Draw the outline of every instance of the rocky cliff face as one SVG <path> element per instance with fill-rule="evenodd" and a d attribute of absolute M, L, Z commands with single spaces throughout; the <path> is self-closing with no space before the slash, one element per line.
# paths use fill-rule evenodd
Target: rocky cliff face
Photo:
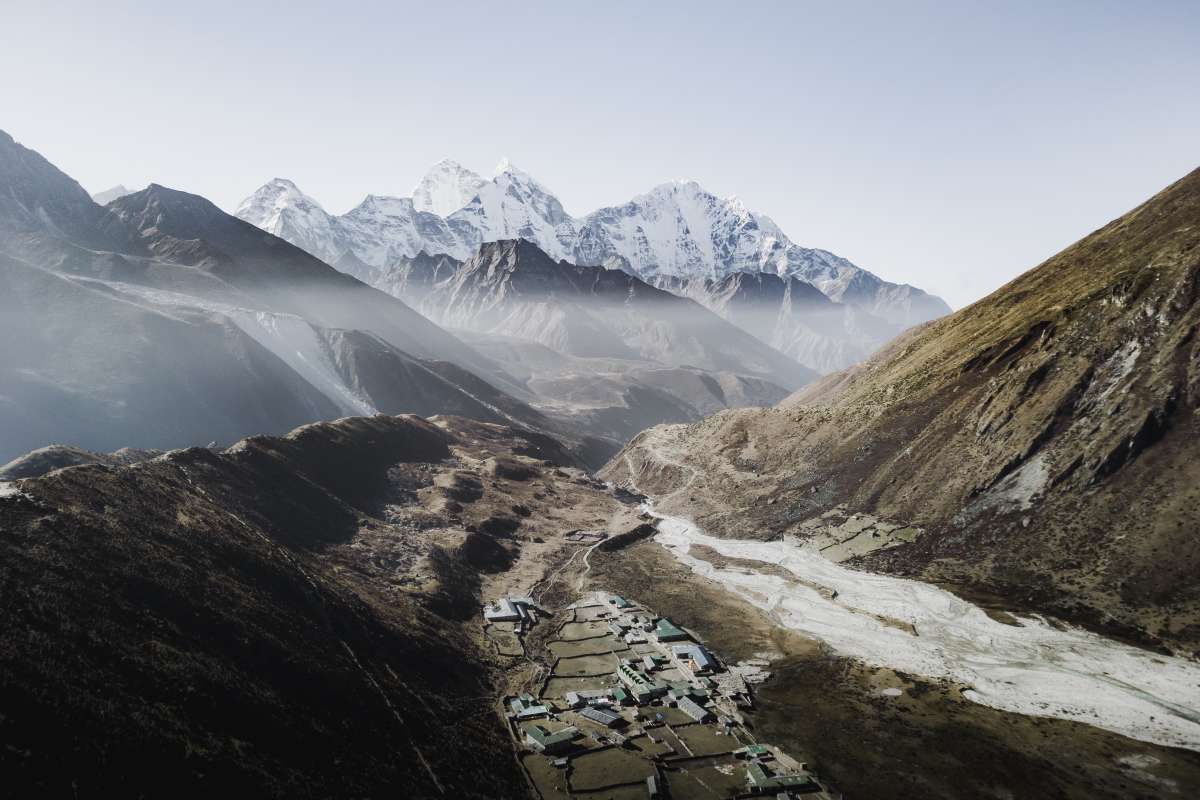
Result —
<path fill-rule="evenodd" d="M 857 556 L 866 565 L 987 592 L 1186 651 L 1200 648 L 1200 593 L 1197 588 L 1200 483 L 1197 416 L 1200 397 L 1200 172 L 1194 172 L 1140 206 L 965 310 L 907 333 L 860 367 L 826 377 L 770 411 L 724 412 L 694 426 L 649 430 L 609 464 L 607 475 L 663 497 L 668 508 L 696 506 L 706 526 L 725 533 L 762 538 L 789 532 L 813 537 L 824 512 L 865 513 L 885 522 L 877 543 Z M 915 531 L 915 541 L 890 541 L 887 531 Z"/>

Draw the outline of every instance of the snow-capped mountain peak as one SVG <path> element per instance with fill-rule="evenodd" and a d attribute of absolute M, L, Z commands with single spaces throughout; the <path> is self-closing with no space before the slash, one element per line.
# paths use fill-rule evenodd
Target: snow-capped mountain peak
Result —
<path fill-rule="evenodd" d="M 317 201 L 301 191 L 292 180 L 275 177 L 240 204 L 234 213 L 238 217 L 298 246 L 328 263 L 334 263 L 344 251 L 335 220 Z"/>
<path fill-rule="evenodd" d="M 349 253 L 352 262 L 386 272 L 399 256 L 411 257 L 422 251 L 467 260 L 482 243 L 512 239 L 531 241 L 557 261 L 621 268 L 648 279 L 658 276 L 718 279 L 736 272 L 767 273 L 808 281 L 834 300 L 854 305 L 904 327 L 950 312 L 944 302 L 913 287 L 890 284 L 831 252 L 795 245 L 770 218 L 749 209 L 739 197 L 718 198 L 692 179 L 663 183 L 621 205 L 599 209 L 581 218 L 569 215 L 553 192 L 504 158 L 490 181 L 447 159 L 433 166 L 408 199 L 372 196 L 346 215 L 330 218 L 312 199 L 271 182 L 241 205 L 237 214 L 334 264 Z"/>
<path fill-rule="evenodd" d="M 100 205 L 106 205 L 112 201 L 128 195 L 134 193 L 135 190 L 131 190 L 127 188 L 121 183 L 109 189 L 92 195 L 93 201 Z"/>
<path fill-rule="evenodd" d="M 277 177 L 272 179 L 243 201 L 235 211 L 235 215 L 266 229 L 278 220 L 279 215 L 288 210 L 299 210 L 307 214 L 314 210 L 326 213 L 316 200 L 305 194 L 291 180 Z"/>
<path fill-rule="evenodd" d="M 349 213 L 353 214 L 360 209 L 367 209 L 387 215 L 394 216 L 400 215 L 407 216 L 416 210 L 414 198 L 383 195 L 368 194 L 360 204 Z"/>
<path fill-rule="evenodd" d="M 436 214 L 442 217 L 446 217 L 467 205 L 487 182 L 483 177 L 450 159 L 443 159 L 431 167 L 413 190 L 413 205 L 416 210 Z"/>
<path fill-rule="evenodd" d="M 455 230 L 468 228 L 478 232 L 475 237 L 468 236 L 469 250 L 463 257 L 468 257 L 480 243 L 512 239 L 522 239 L 533 242 L 556 259 L 569 259 L 573 250 L 573 242 L 577 234 L 576 222 L 565 210 L 555 195 L 531 176 L 512 165 L 507 158 L 501 162 L 502 169 L 492 180 L 481 187 L 471 202 L 448 218 L 447 222 Z"/>

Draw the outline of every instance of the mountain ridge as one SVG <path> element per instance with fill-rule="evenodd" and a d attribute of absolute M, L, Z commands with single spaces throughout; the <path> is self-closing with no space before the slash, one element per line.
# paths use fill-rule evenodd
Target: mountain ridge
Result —
<path fill-rule="evenodd" d="M 531 242 L 519 239 L 482 244 L 478 252 L 416 302 L 421 310 L 446 327 L 490 334 L 502 334 L 540 342 L 564 354 L 588 358 L 643 359 L 669 366 L 691 366 L 718 371 L 736 371 L 795 387 L 811 380 L 816 375 L 692 301 L 654 287 L 627 272 L 557 262 Z"/>
<path fill-rule="evenodd" d="M 279 433 L 304 423 L 352 414 L 453 411 L 486 420 L 541 428 L 554 422 L 517 398 L 531 396 L 500 367 L 395 298 L 329 266 L 302 249 L 222 211 L 205 198 L 154 184 L 100 206 L 50 161 L 4 134 L 0 139 L 0 282 L 4 287 L 0 331 L 8 345 L 0 351 L 5 400 L 0 406 L 0 461 L 55 442 L 104 452 L 122 447 L 165 448 L 235 439 L 251 433 Z"/>
<path fill-rule="evenodd" d="M 367 221 L 357 208 L 340 216 L 330 215 L 310 198 L 296 199 L 295 214 L 277 186 L 267 183 L 241 203 L 234 214 L 294 242 L 333 264 L 347 253 L 373 268 L 384 269 L 397 258 L 415 256 L 421 250 L 465 260 L 483 242 L 513 238 L 526 238 L 556 259 L 578 264 L 626 268 L 647 279 L 660 275 L 718 278 L 732 272 L 765 272 L 798 277 L 812 283 L 833 299 L 859 305 L 903 327 L 949 312 L 945 302 L 910 285 L 889 283 L 827 251 L 794 245 L 769 217 L 749 211 L 737 197 L 721 200 L 693 182 L 664 183 L 622 205 L 602 208 L 578 218 L 567 214 L 558 199 L 534 178 L 507 163 L 490 182 L 464 168 L 465 178 L 453 170 L 441 170 L 441 162 L 419 182 L 420 204 L 396 205 L 408 198 L 388 198 L 394 205 L 391 212 Z M 428 212 L 433 191 L 444 197 L 469 198 L 463 206 L 442 217 Z M 465 189 L 457 183 L 464 178 L 471 189 Z"/>
<path fill-rule="evenodd" d="M 308 424 L 279 437 L 253 435 L 220 452 L 198 447 L 174 451 L 133 466 L 77 465 L 20 481 L 18 493 L 0 495 L 0 596 L 7 612 L 0 619 L 4 641 L 31 644 L 0 649 L 1 769 L 16 796 L 124 795 L 202 798 L 213 796 L 487 798 L 533 796 L 512 750 L 505 722 L 494 708 L 500 680 L 491 647 L 475 631 L 483 577 L 495 567 L 475 551 L 503 559 L 537 542 L 470 533 L 482 520 L 521 501 L 543 514 L 559 500 L 546 494 L 563 468 L 583 474 L 550 437 L 451 417 L 377 416 Z M 486 459 L 522 466 L 520 482 L 484 478 Z M 469 481 L 480 491 L 451 505 L 446 487 Z M 592 513 L 608 499 L 591 486 L 575 488 Z M 474 769 L 458 769 L 462 752 L 470 752 Z M 551 536 L 536 520 L 524 526 Z"/>

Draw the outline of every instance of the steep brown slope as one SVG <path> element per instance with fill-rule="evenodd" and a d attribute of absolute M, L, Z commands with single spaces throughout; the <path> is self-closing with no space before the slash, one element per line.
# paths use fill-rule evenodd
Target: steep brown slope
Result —
<path fill-rule="evenodd" d="M 863 366 L 825 378 L 769 412 L 725 412 L 689 428 L 657 429 L 640 437 L 607 467 L 608 475 L 665 497 L 666 506 L 695 512 L 712 530 L 732 535 L 770 537 L 787 531 L 810 535 L 820 524 L 801 525 L 838 505 L 925 530 L 918 540 L 866 555 L 867 565 L 990 593 L 1183 649 L 1200 648 L 1200 418 L 1200 305 L 1200 175 L 1199 170 L 973 306 L 906 334 Z"/>
<path fill-rule="evenodd" d="M 479 577 L 463 553 L 463 521 L 422 508 L 418 493 L 436 499 L 435 475 L 465 475 L 462 461 L 531 453 L 530 468 L 567 457 L 553 442 L 495 426 L 448 419 L 435 424 L 411 417 L 374 417 L 308 425 L 282 438 L 254 437 L 221 454 L 202 449 L 177 451 L 133 467 L 79 466 L 18 483 L 22 495 L 0 498 L 0 766 L 10 796 L 245 797 L 524 797 L 526 792 L 494 703 L 485 651 L 459 619 L 477 611 Z M 475 477 L 481 496 L 498 490 Z"/>

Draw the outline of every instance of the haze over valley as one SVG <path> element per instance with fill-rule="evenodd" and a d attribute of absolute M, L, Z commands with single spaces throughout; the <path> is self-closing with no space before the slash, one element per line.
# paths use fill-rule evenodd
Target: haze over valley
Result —
<path fill-rule="evenodd" d="M 151 8 L 134 2 L 97 9 L 15 9 L 3 62 L 19 80 L 0 120 L 0 768 L 6 797 L 474 798 L 480 800 L 1188 799 L 1200 795 L 1200 172 L 1195 163 L 1198 16 L 1174 5 L 984 9 L 653 6 L 630 8 L 364 6 Z M 466 166 L 505 152 L 516 155 L 485 174 Z"/>

